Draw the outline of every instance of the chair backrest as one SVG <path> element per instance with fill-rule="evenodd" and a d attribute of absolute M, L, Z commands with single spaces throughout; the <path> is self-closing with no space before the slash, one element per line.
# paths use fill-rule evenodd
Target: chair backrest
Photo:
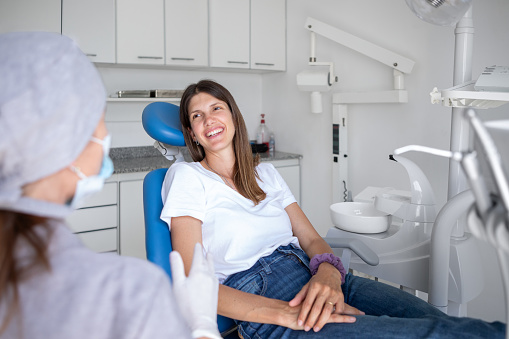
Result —
<path fill-rule="evenodd" d="M 146 175 L 143 184 L 143 199 L 145 227 L 145 239 L 147 259 L 152 262 L 163 268 L 171 278 L 171 273 L 169 261 L 169 254 L 172 250 L 171 237 L 168 226 L 164 221 L 160 219 L 161 212 L 163 205 L 161 195 L 162 184 L 167 171 L 166 167 L 152 171 Z"/>
<path fill-rule="evenodd" d="M 172 250 L 171 239 L 171 233 L 166 223 L 160 219 L 161 212 L 163 206 L 161 194 L 162 186 L 167 171 L 166 167 L 152 171 L 145 176 L 143 184 L 143 202 L 145 226 L 145 238 L 147 257 L 148 260 L 163 268 L 171 279 L 171 272 L 169 260 L 169 254 Z M 178 106 L 164 102 L 154 102 L 146 106 L 142 114 L 142 123 L 145 130 L 150 136 L 156 140 L 172 146 L 185 146 L 185 142 L 181 129 Z M 232 321 L 234 320 L 218 315 L 218 326 L 220 332 L 228 332 L 237 325 Z"/>

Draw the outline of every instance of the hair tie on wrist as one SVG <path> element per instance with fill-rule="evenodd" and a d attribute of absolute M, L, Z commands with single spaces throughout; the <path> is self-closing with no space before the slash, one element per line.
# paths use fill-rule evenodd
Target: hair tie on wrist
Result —
<path fill-rule="evenodd" d="M 342 284 L 345 282 L 346 273 L 347 273 L 342 263 L 340 258 L 331 253 L 324 253 L 322 254 L 318 254 L 313 257 L 310 261 L 309 267 L 312 275 L 316 274 L 320 265 L 325 262 L 326 262 L 332 265 L 340 272 Z"/>

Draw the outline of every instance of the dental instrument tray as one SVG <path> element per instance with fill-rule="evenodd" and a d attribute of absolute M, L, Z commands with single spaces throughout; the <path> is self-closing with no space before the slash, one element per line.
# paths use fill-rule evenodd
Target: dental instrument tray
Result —
<path fill-rule="evenodd" d="M 120 98 L 181 98 L 183 94 L 184 90 L 153 89 L 155 90 L 122 90 L 117 92 L 117 96 Z"/>

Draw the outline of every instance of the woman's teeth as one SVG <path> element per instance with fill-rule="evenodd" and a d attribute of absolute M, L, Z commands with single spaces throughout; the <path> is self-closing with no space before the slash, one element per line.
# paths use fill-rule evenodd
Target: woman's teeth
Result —
<path fill-rule="evenodd" d="M 223 129 L 216 129 L 212 131 L 208 133 L 207 132 L 207 137 L 215 136 L 216 135 L 223 131 Z"/>

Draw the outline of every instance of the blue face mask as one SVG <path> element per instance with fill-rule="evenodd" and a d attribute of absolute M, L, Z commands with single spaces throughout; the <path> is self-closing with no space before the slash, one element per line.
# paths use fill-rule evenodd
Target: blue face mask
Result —
<path fill-rule="evenodd" d="M 71 170 L 77 174 L 81 178 L 77 183 L 75 194 L 69 204 L 71 208 L 79 208 L 85 199 L 98 192 L 101 191 L 104 185 L 104 181 L 113 174 L 113 162 L 109 156 L 109 152 L 111 141 L 111 136 L 107 135 L 103 140 L 93 137 L 90 140 L 102 145 L 103 149 L 103 159 L 101 168 L 98 174 L 93 176 L 85 176 L 78 167 L 70 166 Z"/>

